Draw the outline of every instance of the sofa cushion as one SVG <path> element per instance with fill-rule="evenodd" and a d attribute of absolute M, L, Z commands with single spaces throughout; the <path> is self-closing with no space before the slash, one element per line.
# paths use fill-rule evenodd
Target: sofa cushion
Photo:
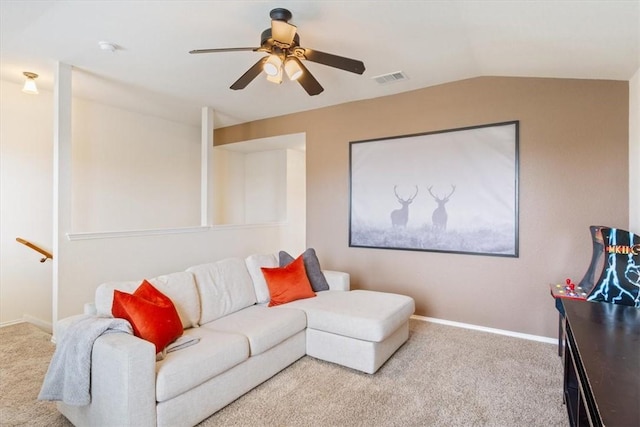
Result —
<path fill-rule="evenodd" d="M 255 254 L 245 258 L 245 263 L 252 279 L 258 305 L 259 304 L 268 303 L 270 299 L 269 290 L 263 274 L 260 267 L 274 268 L 279 266 L 277 256 L 274 254 Z"/>
<path fill-rule="evenodd" d="M 277 307 L 298 308 L 305 311 L 307 318 L 307 327 L 313 329 L 367 341 L 380 342 L 388 337 L 409 319 L 415 309 L 414 300 L 407 296 L 396 294 L 363 290 L 347 291 L 331 291 L 319 292 L 316 298 L 295 301 L 286 305 Z"/>
<path fill-rule="evenodd" d="M 316 297 L 312 289 L 306 274 L 302 257 L 298 257 L 296 260 L 284 267 L 276 268 L 261 268 L 269 288 L 270 298 L 269 307 L 283 304 L 300 299 Z"/>
<path fill-rule="evenodd" d="M 302 256 L 303 258 L 307 276 L 311 284 L 312 288 L 316 292 L 323 291 L 331 289 L 323 273 L 315 251 L 313 248 L 309 248 L 303 252 Z M 285 251 L 279 251 L 279 264 L 281 268 L 293 262 L 294 258 Z"/>
<path fill-rule="evenodd" d="M 183 329 L 180 318 L 174 305 L 170 299 L 151 285 L 148 281 L 144 280 L 133 294 L 114 290 L 114 294 L 112 312 L 114 317 L 125 319 L 131 324 L 134 335 L 153 343 L 156 347 L 156 353 L 161 352 L 169 344 L 182 335 Z"/>
<path fill-rule="evenodd" d="M 262 353 L 277 345 L 306 328 L 306 316 L 302 310 L 290 309 L 274 310 L 264 306 L 256 305 L 244 309 L 204 325 L 203 328 L 219 331 L 242 334 L 248 338 L 252 356 Z"/>
<path fill-rule="evenodd" d="M 210 330 L 206 328 L 195 328 L 184 331 L 184 335 L 201 339 L 196 344 L 167 354 L 163 360 L 156 363 L 156 400 L 160 402 L 168 400 L 189 390 L 241 363 L 249 357 L 249 346 L 247 338 L 238 334 L 233 334 Z"/>
<path fill-rule="evenodd" d="M 201 310 L 200 325 L 204 324 L 252 305 L 256 303 L 256 297 L 252 281 L 243 259 L 237 258 L 229 258 L 216 262 L 190 267 L 187 271 L 193 273 L 200 294 Z"/>
<path fill-rule="evenodd" d="M 200 316 L 200 302 L 193 274 L 186 272 L 178 272 L 170 274 L 156 277 L 148 280 L 152 285 L 171 300 L 176 308 L 180 317 L 183 328 L 197 327 Z M 123 292 L 133 293 L 140 284 L 141 280 L 135 281 L 109 282 L 102 284 L 97 288 L 95 297 L 96 311 L 98 316 L 112 316 L 113 294 L 116 289 Z"/>

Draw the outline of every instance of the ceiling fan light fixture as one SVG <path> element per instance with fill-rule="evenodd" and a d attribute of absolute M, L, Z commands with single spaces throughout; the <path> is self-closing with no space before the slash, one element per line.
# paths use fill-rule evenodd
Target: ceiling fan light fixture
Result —
<path fill-rule="evenodd" d="M 290 57 L 285 61 L 284 68 L 287 75 L 291 81 L 294 81 L 301 77 L 303 73 L 303 71 L 299 63 L 298 64 L 298 59 L 294 57 Z"/>
<path fill-rule="evenodd" d="M 293 17 L 289 10 L 281 8 L 276 8 L 270 11 L 271 27 L 263 30 L 260 36 L 260 47 L 217 48 L 190 50 L 190 54 L 243 51 L 251 51 L 263 54 L 259 60 L 255 63 L 229 87 L 233 90 L 240 90 L 245 88 L 255 79 L 264 72 L 270 82 L 280 84 L 283 80 L 283 75 L 285 71 L 290 80 L 297 81 L 310 97 L 322 93 L 324 89 L 310 71 L 305 67 L 304 62 L 309 61 L 357 74 L 363 74 L 366 69 L 362 61 L 301 47 L 297 27 L 287 22 Z"/>
<path fill-rule="evenodd" d="M 278 84 L 281 84 L 283 80 L 283 73 L 282 68 L 279 68 L 277 74 L 272 76 L 273 75 L 267 75 L 267 80 L 270 82 Z"/>
<path fill-rule="evenodd" d="M 38 76 L 39 75 L 31 72 L 23 72 L 23 74 L 26 78 L 26 80 L 23 87 L 22 92 L 29 94 L 39 94 L 35 80 Z"/>
<path fill-rule="evenodd" d="M 268 76 L 277 76 L 281 71 L 282 61 L 278 55 L 272 54 L 263 65 L 263 69 Z"/>

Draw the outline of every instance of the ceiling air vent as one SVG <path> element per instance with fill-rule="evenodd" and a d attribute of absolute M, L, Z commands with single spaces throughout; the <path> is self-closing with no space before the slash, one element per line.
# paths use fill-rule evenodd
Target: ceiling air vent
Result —
<path fill-rule="evenodd" d="M 386 74 L 373 77 L 376 82 L 380 84 L 388 84 L 394 82 L 406 80 L 409 78 L 401 71 L 397 71 L 399 72 L 394 72 Z"/>

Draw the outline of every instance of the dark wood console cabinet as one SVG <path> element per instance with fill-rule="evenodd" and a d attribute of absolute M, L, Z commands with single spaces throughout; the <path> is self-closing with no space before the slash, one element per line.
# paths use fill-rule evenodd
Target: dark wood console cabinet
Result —
<path fill-rule="evenodd" d="M 604 303 L 594 303 L 571 300 L 562 300 L 565 310 L 564 337 L 564 401 L 566 405 L 571 426 L 640 426 L 640 308 Z"/>

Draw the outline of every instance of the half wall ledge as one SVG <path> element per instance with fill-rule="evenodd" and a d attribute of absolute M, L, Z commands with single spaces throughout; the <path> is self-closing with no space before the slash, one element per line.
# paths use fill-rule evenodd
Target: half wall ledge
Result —
<path fill-rule="evenodd" d="M 271 227 L 280 227 L 288 224 L 287 221 L 251 224 L 232 224 L 205 226 L 185 227 L 172 228 L 152 229 L 135 230 L 115 231 L 93 232 L 78 232 L 66 234 L 68 240 L 71 241 L 98 239 L 119 238 L 164 235 L 195 233 L 204 232 L 212 230 L 245 229 Z"/>

